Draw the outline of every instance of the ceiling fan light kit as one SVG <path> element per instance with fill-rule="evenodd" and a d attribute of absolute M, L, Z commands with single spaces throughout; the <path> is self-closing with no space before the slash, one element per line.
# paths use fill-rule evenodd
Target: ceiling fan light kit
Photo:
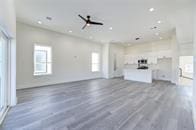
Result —
<path fill-rule="evenodd" d="M 83 20 L 85 21 L 85 25 L 81 28 L 84 29 L 87 27 L 85 26 L 96 25 L 103 25 L 103 23 L 99 22 L 91 21 L 90 17 L 91 18 L 88 14 L 87 18 L 85 18 L 79 14 L 78 16 Z"/>

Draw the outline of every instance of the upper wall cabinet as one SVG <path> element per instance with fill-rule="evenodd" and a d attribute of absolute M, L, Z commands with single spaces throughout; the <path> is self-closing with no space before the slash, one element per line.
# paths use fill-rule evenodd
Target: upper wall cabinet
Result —
<path fill-rule="evenodd" d="M 164 51 L 159 51 L 157 55 L 159 59 L 160 58 L 168 58 L 172 57 L 171 52 L 171 50 L 166 50 Z"/>
<path fill-rule="evenodd" d="M 152 56 L 148 58 L 148 64 L 157 64 L 157 57 L 152 57 Z"/>
<path fill-rule="evenodd" d="M 171 50 L 165 50 L 163 51 L 154 52 L 150 52 L 139 54 L 131 54 L 125 55 L 125 59 L 124 63 L 127 64 L 138 64 L 138 60 L 142 59 L 146 59 L 148 60 L 148 64 L 157 64 L 157 59 L 166 58 L 171 58 L 172 56 Z"/>

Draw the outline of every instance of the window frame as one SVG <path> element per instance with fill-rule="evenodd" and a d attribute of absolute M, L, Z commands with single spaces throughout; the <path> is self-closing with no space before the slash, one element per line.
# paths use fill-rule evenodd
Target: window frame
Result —
<path fill-rule="evenodd" d="M 101 65 L 100 54 L 99 52 L 92 52 L 91 55 L 91 72 L 93 73 L 100 72 L 100 68 L 101 70 L 100 65 Z M 97 63 L 94 63 L 93 60 L 93 53 L 98 55 L 98 59 Z M 95 70 L 93 70 L 93 65 L 97 65 L 98 69 L 98 70 L 93 71 Z"/>
<path fill-rule="evenodd" d="M 34 58 L 34 64 L 33 62 L 34 68 L 33 75 L 36 76 L 53 75 L 52 74 L 52 62 L 53 64 L 52 60 L 52 47 L 51 46 L 43 45 L 35 44 L 34 47 L 34 54 L 33 52 Z M 36 59 L 36 51 L 45 52 L 46 52 L 46 62 L 37 62 Z M 45 64 L 46 70 L 46 72 L 40 72 L 36 71 L 36 65 L 39 64 Z M 44 48 L 48 48 L 48 50 L 46 49 L 47 50 L 43 50 L 39 49 L 41 50 L 36 50 L 36 46 L 43 47 Z M 49 48 L 50 49 L 50 53 L 51 57 L 50 55 L 51 58 L 49 60 L 48 57 L 49 53 L 48 55 L 49 50 L 48 52 Z M 48 69 L 49 68 L 48 65 L 50 64 L 51 68 L 50 73 Z"/>

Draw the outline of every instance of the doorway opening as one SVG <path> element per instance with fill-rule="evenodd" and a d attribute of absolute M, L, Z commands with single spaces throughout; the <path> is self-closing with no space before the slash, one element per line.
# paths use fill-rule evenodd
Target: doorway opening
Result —
<path fill-rule="evenodd" d="M 180 56 L 179 59 L 179 85 L 184 86 L 192 87 L 193 83 L 193 72 L 194 74 L 193 67 L 193 56 Z"/>

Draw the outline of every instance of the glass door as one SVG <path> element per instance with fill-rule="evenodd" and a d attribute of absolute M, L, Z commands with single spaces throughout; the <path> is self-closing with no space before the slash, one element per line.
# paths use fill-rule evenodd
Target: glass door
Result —
<path fill-rule="evenodd" d="M 0 118 L 1 118 L 7 107 L 7 102 L 8 92 L 7 88 L 8 90 L 8 81 L 7 83 L 8 79 L 8 53 L 7 55 L 8 51 L 8 40 L 6 36 L 0 31 Z"/>

